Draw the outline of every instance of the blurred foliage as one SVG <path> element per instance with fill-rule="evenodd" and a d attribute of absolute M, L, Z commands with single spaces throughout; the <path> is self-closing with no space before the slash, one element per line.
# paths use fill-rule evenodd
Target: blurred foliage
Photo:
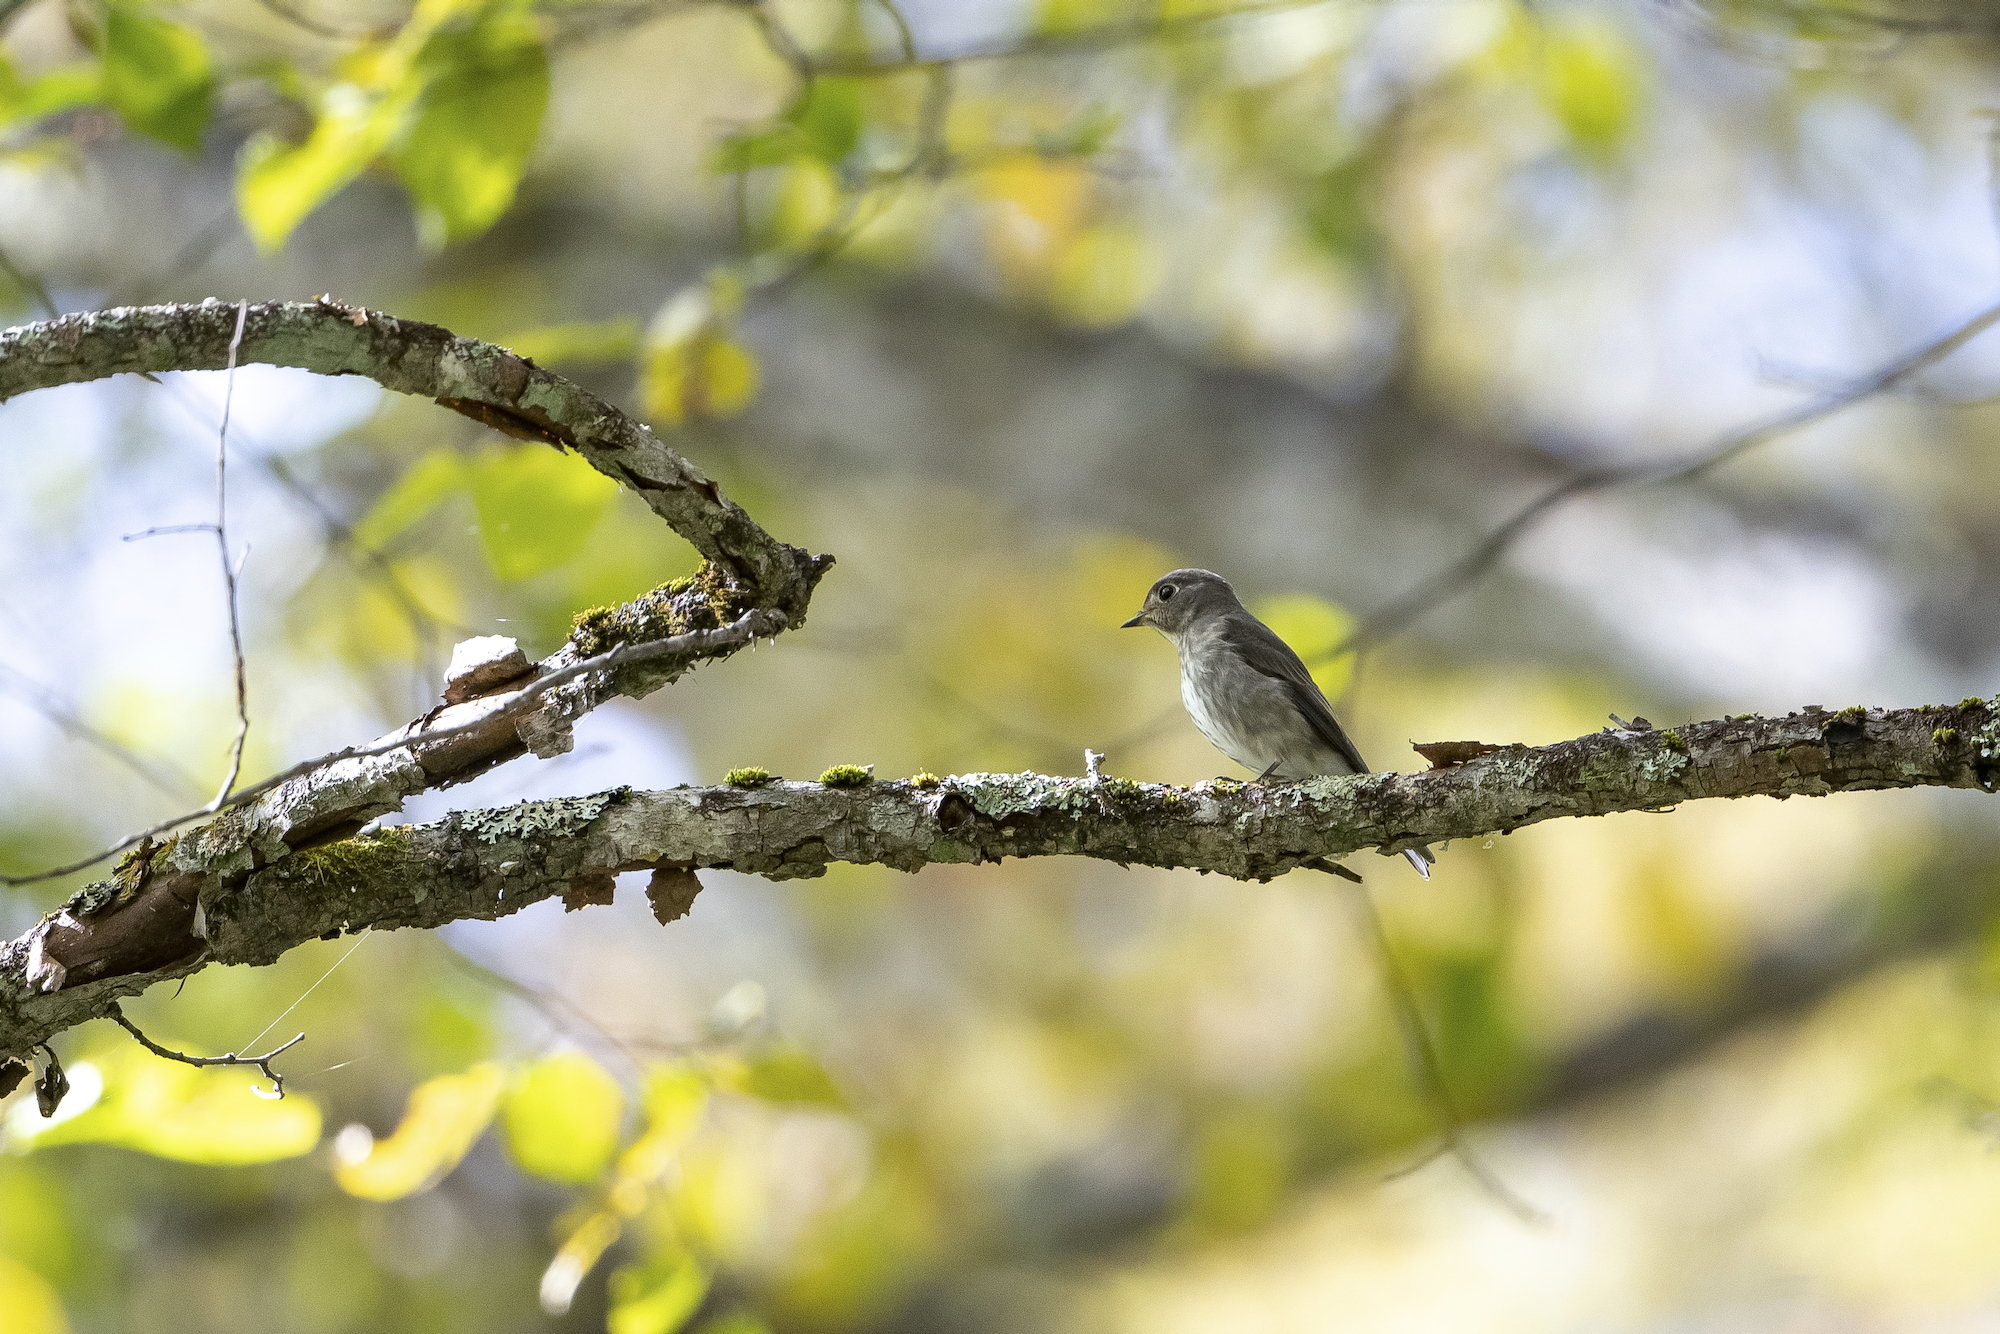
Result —
<path fill-rule="evenodd" d="M 1356 658 L 1335 653 L 1365 612 L 1460 547 L 1443 471 L 1487 501 L 1590 460 L 1568 433 L 1652 353 L 1594 335 L 1620 285 L 1725 232 L 1712 178 L 1800 191 L 1779 231 L 1872 227 L 1813 145 L 1851 141 L 1885 172 L 1914 143 L 1922 180 L 1945 176 L 1958 99 L 1987 97 L 1988 51 L 1888 53 L 1865 40 L 1897 16 L 1755 2 L 1707 6 L 1692 37 L 1631 6 L 1509 3 L 1282 5 L 1081 0 L 966 8 L 823 0 L 37 3 L 8 20 L 0 73 L 8 259 L 63 252 L 22 218 L 96 246 L 61 275 L 63 299 L 363 288 L 357 300 L 501 342 L 646 416 L 774 534 L 838 557 L 803 631 L 584 723 L 575 755 L 447 794 L 423 818 L 548 787 L 828 772 L 1077 771 L 1088 745 L 1120 776 L 1194 782 L 1228 768 L 1181 716 L 1171 648 L 1117 628 L 1164 569 L 1255 556 L 1284 576 L 1239 579 L 1255 610 L 1302 653 L 1369 758 L 1397 768 L 1410 737 L 1545 741 L 1593 730 L 1610 708 L 1665 718 L 1769 704 L 1675 687 L 1667 651 L 1586 642 L 1568 601 L 1591 547 L 1539 550 L 1552 617 L 1534 656 L 1477 619 Z M 690 918 L 662 932 L 625 885 L 614 908 L 306 946 L 267 970 L 212 969 L 129 1010 L 167 1046 L 222 1051 L 273 1016 L 306 1031 L 281 1103 L 253 1097 L 248 1072 L 188 1070 L 88 1027 L 59 1041 L 74 1091 L 52 1122 L 17 1092 L 0 1130 L 0 1321 L 9 1329 L 816 1331 L 937 1328 L 1125 1330 L 1458 1327 L 1805 1324 L 1881 1329 L 1990 1314 L 1995 1269 L 1995 844 L 1973 808 L 1906 794 L 1580 821 L 1448 849 L 1432 883 L 1360 857 L 1472 1138 L 1556 1228 L 1516 1228 L 1434 1150 L 1441 1125 L 1345 899 L 1308 875 L 1250 886 L 1068 861 L 830 874 L 776 887 L 714 871 Z M 452 641 L 497 632 L 549 652 L 579 609 L 621 602 L 695 569 L 695 555 L 632 495 L 560 450 L 502 441 L 428 404 L 386 400 L 342 418 L 327 398 L 242 380 L 287 405 L 245 428 L 253 691 L 253 768 L 375 734 L 431 707 Z M 232 706 L 219 671 L 168 670 L 217 636 L 179 601 L 159 630 L 149 544 L 112 570 L 79 537 L 203 513 L 209 449 L 110 386 L 44 432 L 17 416 L 19 514 L 57 554 L 8 582 L 6 655 L 32 658 L 16 609 L 53 587 L 81 712 L 111 741 L 214 780 Z M 1994 493 L 1986 417 L 1892 425 L 1894 466 L 1849 478 L 1821 454 L 1774 457 L 1755 503 L 1773 511 L 1837 474 L 1829 529 L 1915 532 Z M 23 741 L 0 834 L 9 867 L 68 856 L 150 811 L 112 761 Z M 1191 413 L 1161 380 L 1111 378 L 1160 350 L 1214 362 L 1193 452 L 1112 451 L 1112 423 Z M 1234 509 L 1222 484 L 1254 466 L 1249 403 L 1284 400 L 1297 418 L 1352 418 L 1379 449 L 1333 460 L 1309 431 Z M 989 343 L 863 321 L 946 289 L 962 323 L 1035 329 L 1045 384 L 981 362 Z M 1597 520 L 1721 552 L 1748 522 L 1649 500 Z M 1313 566 L 1302 522 L 1359 529 L 1379 513 L 1414 537 L 1359 546 L 1352 573 Z M 1022 417 L 1022 456 L 971 469 L 986 421 Z M 897 340 L 922 336 L 963 379 L 919 385 Z M 1615 607 L 1620 628 L 1649 625 L 1673 591 L 1663 578 Z M 1978 571 L 1988 533 L 1954 534 L 1935 567 Z M 1743 404 L 1671 402 L 1662 440 Z M 1857 618 L 1867 598 L 1842 584 L 1812 631 Z M 10 896 L 18 928 L 62 891 Z M 1970 904 L 1946 931 L 1926 916 L 1952 894 Z M 1910 12 L 1976 30 L 1975 9 Z M 0 296 L 26 318 L 28 268 Z"/>
<path fill-rule="evenodd" d="M 244 1096 L 244 1082 L 254 1071 L 206 1071 L 156 1058 L 129 1042 L 77 1063 L 68 1071 L 72 1090 L 56 1118 L 41 1120 L 28 1100 L 15 1103 L 7 1124 L 7 1144 L 18 1149 L 97 1143 L 117 1146 L 183 1162 L 216 1165 L 261 1163 L 296 1157 L 310 1151 L 320 1139 L 321 1110 L 309 1096 L 262 1101 Z"/>

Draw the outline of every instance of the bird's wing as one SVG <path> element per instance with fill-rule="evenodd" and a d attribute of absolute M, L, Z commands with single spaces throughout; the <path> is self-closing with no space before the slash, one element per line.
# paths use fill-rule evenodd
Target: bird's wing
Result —
<path fill-rule="evenodd" d="M 1249 667 L 1284 684 L 1296 707 L 1322 741 L 1362 774 L 1370 769 L 1336 719 L 1330 705 L 1295 652 L 1267 626 L 1246 613 L 1227 617 L 1222 639 Z"/>

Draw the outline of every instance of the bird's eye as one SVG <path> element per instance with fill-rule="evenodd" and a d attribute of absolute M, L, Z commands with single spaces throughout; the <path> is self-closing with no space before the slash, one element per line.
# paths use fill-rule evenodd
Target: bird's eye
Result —
<path fill-rule="evenodd" d="M 1171 584 L 1163 584 L 1158 588 L 1157 593 L 1159 600 L 1164 601 L 1170 600 L 1175 594 L 1177 590 L 1175 585 Z"/>

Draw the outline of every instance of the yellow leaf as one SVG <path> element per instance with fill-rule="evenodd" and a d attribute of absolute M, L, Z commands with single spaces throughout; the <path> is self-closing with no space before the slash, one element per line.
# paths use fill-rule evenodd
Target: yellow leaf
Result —
<path fill-rule="evenodd" d="M 294 1091 L 281 1100 L 263 1100 L 251 1092 L 260 1079 L 255 1069 L 199 1069 L 153 1056 L 135 1044 L 71 1066 L 72 1092 L 55 1120 L 9 1124 L 9 1141 L 36 1150 L 65 1144 L 97 1143 L 114 1145 L 172 1160 L 209 1165 L 237 1165 L 268 1162 L 304 1155 L 318 1144 L 321 1128 L 321 1111 L 310 1098 Z M 164 1039 L 162 1045 L 200 1055 L 198 1048 Z M 74 1104 L 82 1109 L 65 1115 Z"/>
<path fill-rule="evenodd" d="M 1099 226 L 1084 231 L 1061 250 L 1052 277 L 1049 300 L 1072 323 L 1095 328 L 1108 327 L 1131 319 L 1157 282 L 1157 267 L 1143 233 L 1135 227 Z"/>
<path fill-rule="evenodd" d="M 649 1128 L 621 1155 L 610 1194 L 611 1206 L 626 1217 L 635 1217 L 644 1209 L 649 1189 L 664 1177 L 682 1148 L 701 1121 L 707 1105 L 709 1086 L 704 1074 L 682 1065 L 661 1065 L 648 1073 L 643 1101 Z"/>
<path fill-rule="evenodd" d="M 1354 618 L 1340 607 L 1307 593 L 1280 594 L 1255 601 L 1249 609 L 1297 653 L 1329 700 L 1336 701 L 1351 681 L 1354 661 L 1352 653 L 1333 658 L 1329 656 L 1354 629 Z"/>
<path fill-rule="evenodd" d="M 508 1149 L 522 1171 L 554 1181 L 581 1184 L 593 1180 L 602 1172 L 617 1150 L 624 1109 L 623 1095 L 615 1079 L 582 1053 L 563 1053 L 535 1063 L 507 1097 L 502 1115 Z"/>
<path fill-rule="evenodd" d="M 304 218 L 358 176 L 388 145 L 408 112 L 410 95 L 374 98 L 353 84 L 339 84 L 325 96 L 317 124 L 304 143 L 289 147 L 267 133 L 251 138 L 240 154 L 236 186 L 237 204 L 246 228 L 260 250 L 275 252 Z"/>
<path fill-rule="evenodd" d="M 5 1328 L 11 1334 L 67 1334 L 70 1327 L 60 1302 L 51 1286 L 30 1268 L 4 1255 L 0 1255 L 0 1313 L 4 1313 Z"/>
<path fill-rule="evenodd" d="M 640 391 L 650 417 L 673 425 L 693 420 L 726 417 L 741 411 L 755 396 L 760 383 L 760 371 L 752 352 L 737 343 L 704 330 L 683 342 L 656 346 L 647 353 Z"/>
<path fill-rule="evenodd" d="M 640 328 L 636 318 L 624 317 L 601 322 L 583 322 L 541 326 L 521 331 L 501 341 L 519 355 L 543 365 L 584 365 L 619 362 L 633 357 L 638 349 Z"/>
<path fill-rule="evenodd" d="M 487 451 L 465 471 L 479 521 L 479 539 L 490 564 L 501 579 L 513 583 L 566 563 L 582 552 L 618 485 L 581 461 L 537 442 Z"/>
<path fill-rule="evenodd" d="M 841 191 L 832 169 L 818 159 L 802 159 L 787 165 L 772 219 L 775 239 L 781 246 L 807 247 L 836 220 L 841 206 Z"/>
<path fill-rule="evenodd" d="M 1607 156 L 1624 142 L 1637 115 L 1645 73 L 1642 54 L 1617 25 L 1601 18 L 1572 18 L 1561 24 L 1546 38 L 1539 91 L 1542 100 L 1580 149 L 1598 156 Z"/>
<path fill-rule="evenodd" d="M 611 1304 L 607 1317 L 607 1334 L 675 1334 L 693 1314 L 709 1290 L 709 1277 L 696 1261 L 684 1252 L 677 1251 L 642 1268 L 625 1268 L 612 1273 L 609 1285 Z"/>
<path fill-rule="evenodd" d="M 426 515 L 444 498 L 464 486 L 464 468 L 458 455 L 450 449 L 438 449 L 420 459 L 380 496 L 354 528 L 353 540 L 368 551 L 380 552 L 390 541 Z"/>
<path fill-rule="evenodd" d="M 1023 156 L 986 170 L 979 178 L 980 187 L 996 204 L 987 233 L 988 245 L 997 266 L 1010 281 L 1035 286 L 1047 277 L 1053 263 L 1082 225 L 1092 183 L 1088 170 L 1076 164 L 1051 164 Z"/>
<path fill-rule="evenodd" d="M 436 1077 L 412 1090 L 402 1122 L 391 1137 L 373 1144 L 364 1158 L 337 1167 L 333 1176 L 342 1189 L 360 1198 L 378 1201 L 401 1199 L 433 1186 L 455 1168 L 493 1119 L 505 1081 L 503 1067 L 487 1062 L 461 1074 Z"/>

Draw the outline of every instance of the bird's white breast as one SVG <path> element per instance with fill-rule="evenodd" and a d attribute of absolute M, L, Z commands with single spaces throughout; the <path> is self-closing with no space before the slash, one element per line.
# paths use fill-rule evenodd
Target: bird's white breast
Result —
<path fill-rule="evenodd" d="M 1265 752 L 1239 709 L 1226 708 L 1227 692 L 1219 688 L 1218 676 L 1226 667 L 1238 665 L 1228 661 L 1231 652 L 1217 633 L 1194 633 L 1177 640 L 1180 655 L 1182 700 L 1189 716 L 1207 740 L 1235 762 L 1259 774 L 1280 757 Z"/>

